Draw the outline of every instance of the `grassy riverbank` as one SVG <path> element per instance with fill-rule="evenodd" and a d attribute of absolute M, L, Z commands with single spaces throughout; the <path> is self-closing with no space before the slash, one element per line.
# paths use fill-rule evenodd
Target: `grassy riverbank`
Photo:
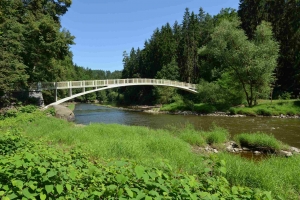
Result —
<path fill-rule="evenodd" d="M 298 100 L 273 100 L 273 102 L 268 101 L 264 100 L 260 100 L 259 102 L 258 100 L 258 105 L 251 107 L 252 108 L 246 107 L 230 108 L 229 110 L 231 114 L 242 114 L 251 116 L 260 115 L 267 116 L 271 116 L 288 115 L 292 116 L 296 115 L 300 116 L 300 101 Z"/>
<path fill-rule="evenodd" d="M 291 158 L 279 158 L 275 157 L 261 162 L 247 160 L 243 159 L 236 155 L 232 155 L 227 153 L 210 155 L 201 155 L 193 151 L 193 146 L 202 145 L 209 143 L 213 143 L 216 145 L 228 140 L 228 134 L 226 130 L 216 127 L 208 132 L 197 131 L 190 127 L 182 130 L 153 130 L 143 127 L 133 127 L 118 125 L 94 124 L 87 126 L 80 126 L 47 116 L 38 111 L 33 114 L 24 113 L 0 121 L 0 134 L 17 131 L 21 131 L 23 136 L 27 136 L 30 141 L 38 141 L 42 139 L 47 147 L 42 148 L 55 148 L 67 152 L 71 149 L 81 149 L 85 155 L 90 161 L 103 160 L 121 160 L 128 159 L 137 164 L 152 168 L 165 169 L 169 166 L 174 170 L 171 174 L 177 173 L 186 174 L 194 174 L 197 180 L 206 172 L 215 171 L 211 174 L 216 174 L 214 166 L 220 166 L 221 174 L 229 180 L 230 185 L 245 186 L 271 191 L 274 197 L 279 195 L 286 199 L 298 199 L 300 191 L 300 181 L 298 177 L 298 167 L 300 164 L 300 156 L 294 156 Z M 223 184 L 214 179 L 219 185 L 215 190 L 219 192 L 226 192 L 220 190 L 219 186 Z M 221 160 L 225 160 L 226 168 L 218 164 Z M 213 180 L 210 184 L 206 185 L 205 187 L 211 186 L 214 182 Z M 232 187 L 230 193 L 237 189 Z"/>
<path fill-rule="evenodd" d="M 272 102 L 269 100 L 259 100 L 257 105 L 250 107 L 243 107 L 245 106 L 226 108 L 218 107 L 213 105 L 205 104 L 197 104 L 187 105 L 182 101 L 164 105 L 162 106 L 161 111 L 168 111 L 172 112 L 177 111 L 192 111 L 206 114 L 211 113 L 218 111 L 228 112 L 233 115 L 236 114 L 240 114 L 250 116 L 262 115 L 265 116 L 272 116 L 287 115 L 292 116 L 296 115 L 300 116 L 300 100 L 273 100 Z"/>

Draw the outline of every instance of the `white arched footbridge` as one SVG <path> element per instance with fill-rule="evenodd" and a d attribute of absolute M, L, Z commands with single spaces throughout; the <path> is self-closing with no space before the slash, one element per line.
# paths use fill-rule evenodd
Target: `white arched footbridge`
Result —
<path fill-rule="evenodd" d="M 175 81 L 159 79 L 136 78 L 132 79 L 118 79 L 96 80 L 75 81 L 55 82 L 37 83 L 37 91 L 50 90 L 55 90 L 55 102 L 50 104 L 46 106 L 46 108 L 52 105 L 57 105 L 64 102 L 80 96 L 98 91 L 103 90 L 120 87 L 131 86 L 139 86 L 143 85 L 158 86 L 165 86 L 178 88 L 193 93 L 197 93 L 196 89 L 196 85 L 188 83 Z M 57 95 L 57 89 L 69 89 L 69 96 L 65 98 L 58 100 Z M 82 88 L 82 92 L 77 94 L 72 95 L 72 90 L 77 88 Z M 86 88 L 94 88 L 91 90 L 86 91 Z"/>

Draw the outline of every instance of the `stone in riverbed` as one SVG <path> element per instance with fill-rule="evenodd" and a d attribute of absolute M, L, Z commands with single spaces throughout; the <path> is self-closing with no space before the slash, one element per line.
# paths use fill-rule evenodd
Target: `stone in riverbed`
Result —
<path fill-rule="evenodd" d="M 245 151 L 250 151 L 250 149 L 245 147 L 243 147 L 242 150 Z"/>
<path fill-rule="evenodd" d="M 233 154 L 234 150 L 233 148 L 230 144 L 230 146 L 227 146 L 226 149 L 228 152 L 232 152 Z"/>
<path fill-rule="evenodd" d="M 234 148 L 234 151 L 238 153 L 238 152 L 242 151 L 238 148 Z"/>
<path fill-rule="evenodd" d="M 292 156 L 292 152 L 281 150 L 280 150 L 279 154 L 283 156 L 288 157 Z"/>
<path fill-rule="evenodd" d="M 300 154 L 300 149 L 299 149 L 295 147 L 291 147 L 290 149 L 293 153 Z"/>
<path fill-rule="evenodd" d="M 55 110 L 55 117 L 62 119 L 64 119 L 68 121 L 73 121 L 75 120 L 75 116 L 73 112 L 68 108 L 64 106 L 60 105 L 54 105 L 53 107 Z"/>

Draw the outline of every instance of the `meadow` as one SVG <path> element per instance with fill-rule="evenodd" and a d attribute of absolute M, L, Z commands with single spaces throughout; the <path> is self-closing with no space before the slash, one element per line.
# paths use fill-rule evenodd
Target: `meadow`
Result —
<path fill-rule="evenodd" d="M 210 131 L 198 131 L 189 125 L 183 129 L 179 130 L 174 129 L 164 130 L 153 130 L 145 127 L 131 126 L 126 126 L 114 124 L 91 124 L 86 126 L 69 123 L 51 116 L 52 111 L 40 112 L 42 111 L 31 111 L 27 109 L 23 109 L 23 113 L 16 113 L 11 115 L 0 121 L 0 130 L 1 134 L 7 133 L 20 132 L 22 137 L 34 142 L 42 140 L 45 149 L 51 148 L 68 153 L 75 150 L 82 152 L 85 156 L 86 162 L 99 163 L 105 163 L 113 161 L 120 161 L 124 160 L 134 165 L 140 165 L 150 170 L 154 169 L 165 170 L 172 169 L 168 176 L 173 180 L 170 174 L 183 174 L 189 177 L 194 176 L 198 180 L 197 184 L 201 183 L 202 178 L 208 176 L 214 180 L 205 186 L 206 190 L 213 185 L 215 180 L 216 190 L 208 192 L 212 195 L 216 193 L 224 195 L 226 192 L 231 195 L 235 192 L 242 195 L 242 191 L 244 192 L 249 191 L 249 199 L 254 199 L 254 191 L 269 191 L 272 193 L 264 192 L 257 194 L 262 199 L 298 199 L 300 191 L 300 183 L 298 167 L 300 164 L 300 157 L 295 155 L 290 158 L 282 158 L 274 156 L 258 162 L 254 160 L 242 158 L 238 155 L 226 153 L 213 154 L 199 153 L 193 151 L 194 146 L 203 146 L 212 145 L 219 146 L 230 139 L 228 132 L 220 127 L 212 127 Z M 220 181 L 220 177 L 225 178 L 225 182 Z M 222 192 L 222 184 L 227 190 Z M 247 189 L 239 191 L 239 187 Z M 237 138 L 237 142 L 241 140 Z M 272 144 L 275 142 L 268 142 Z"/>

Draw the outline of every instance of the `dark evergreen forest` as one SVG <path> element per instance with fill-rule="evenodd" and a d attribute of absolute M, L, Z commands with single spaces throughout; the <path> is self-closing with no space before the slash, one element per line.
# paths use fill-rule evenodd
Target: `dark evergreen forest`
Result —
<path fill-rule="evenodd" d="M 19 90 L 24 90 L 37 81 L 49 81 L 86 80 L 116 78 L 154 78 L 176 80 L 198 84 L 199 95 L 192 95 L 170 88 L 145 86 L 121 88 L 117 90 L 84 96 L 81 100 L 117 101 L 121 104 L 146 104 L 169 103 L 182 99 L 188 99 L 193 102 L 235 105 L 245 102 L 250 106 L 254 105 L 258 98 L 274 98 L 287 93 L 296 98 L 300 91 L 300 0 L 240 0 L 239 10 L 224 8 L 218 14 L 213 16 L 206 12 L 200 7 L 198 13 L 190 12 L 188 8 L 183 12 L 182 22 L 168 23 L 154 31 L 150 38 L 145 41 L 143 48 L 132 48 L 130 52 L 123 51 L 123 70 L 113 72 L 101 70 L 94 70 L 76 65 L 72 60 L 70 45 L 74 45 L 74 37 L 69 31 L 62 28 L 60 18 L 67 12 L 71 5 L 71 0 L 0 0 L 0 93 L 2 104 L 8 104 L 14 101 L 13 92 Z M 45 92 L 45 100 L 52 98 L 52 92 Z M 64 90 L 59 95 L 64 96 Z"/>

